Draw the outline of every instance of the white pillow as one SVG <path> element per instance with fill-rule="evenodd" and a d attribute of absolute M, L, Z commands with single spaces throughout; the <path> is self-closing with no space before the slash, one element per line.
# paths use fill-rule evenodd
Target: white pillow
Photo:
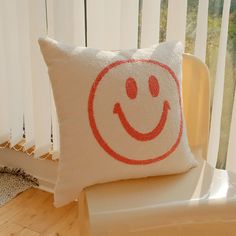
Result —
<path fill-rule="evenodd" d="M 61 152 L 58 178 L 55 193 L 55 206 L 61 206 L 77 198 L 82 189 L 94 184 L 124 179 L 173 174 L 184 172 L 195 166 L 196 162 L 189 148 L 183 119 L 181 85 L 182 53 L 183 49 L 181 43 L 177 42 L 163 43 L 153 48 L 125 50 L 115 52 L 105 51 L 82 47 L 70 47 L 51 39 L 39 39 L 40 46 L 46 63 L 47 63 L 59 120 Z"/>

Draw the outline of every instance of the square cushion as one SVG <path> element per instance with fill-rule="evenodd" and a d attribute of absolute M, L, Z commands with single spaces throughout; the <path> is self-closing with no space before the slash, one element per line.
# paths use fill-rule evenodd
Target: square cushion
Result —
<path fill-rule="evenodd" d="M 51 39 L 39 39 L 40 47 L 47 65 L 52 86 L 59 121 L 60 135 L 60 156 L 59 171 L 55 194 L 55 206 L 61 206 L 75 199 L 83 188 L 95 184 L 124 179 L 173 174 L 184 172 L 195 166 L 196 162 L 189 148 L 185 129 L 182 107 L 181 81 L 182 59 L 183 48 L 180 42 L 167 42 L 150 48 L 126 50 L 114 52 L 82 47 L 71 47 Z"/>

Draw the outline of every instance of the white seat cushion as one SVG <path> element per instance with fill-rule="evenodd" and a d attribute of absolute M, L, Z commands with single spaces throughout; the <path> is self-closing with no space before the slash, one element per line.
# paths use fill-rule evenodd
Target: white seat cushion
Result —
<path fill-rule="evenodd" d="M 183 232 L 191 232 L 191 227 L 195 228 L 195 233 L 199 233 L 199 229 L 207 230 L 203 228 L 207 226 L 208 234 L 212 230 L 213 235 L 222 235 L 222 232 L 236 232 L 236 174 L 222 170 L 215 169 L 201 159 L 199 166 L 184 174 L 160 177 L 154 177 L 135 180 L 123 181 L 95 186 L 87 190 L 91 228 L 93 235 L 117 235 L 121 236 L 130 235 L 140 236 L 149 235 L 177 235 L 183 233 L 181 230 L 186 230 Z M 230 221 L 231 228 L 227 225 Z M 215 226 L 217 221 L 218 228 Z"/>

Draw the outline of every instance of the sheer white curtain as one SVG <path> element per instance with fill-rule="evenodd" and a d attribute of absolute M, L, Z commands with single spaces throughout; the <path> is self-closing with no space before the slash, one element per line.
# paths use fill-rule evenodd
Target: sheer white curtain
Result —
<path fill-rule="evenodd" d="M 47 35 L 61 41 L 76 45 L 93 47 L 111 50 L 116 50 L 124 48 L 146 47 L 159 42 L 161 19 L 162 4 L 164 0 L 67 0 L 1 0 L 0 13 L 0 130 L 0 143 L 7 141 L 13 146 L 23 140 L 23 133 L 25 134 L 24 143 L 25 149 L 34 148 L 36 158 L 41 156 L 51 151 L 55 159 L 59 157 L 59 138 L 58 125 L 55 107 L 46 71 L 37 42 L 38 37 Z M 225 75 L 225 62 L 228 30 L 229 14 L 231 0 L 224 0 L 219 47 L 215 80 L 214 94 L 208 156 L 211 164 L 215 166 L 217 159 L 219 146 L 221 117 Z M 166 40 L 180 40 L 185 45 L 188 4 L 188 0 L 168 0 Z M 206 61 L 208 29 L 208 14 L 209 0 L 198 0 L 198 8 L 196 20 L 196 35 L 194 45 L 194 54 L 204 61 Z M 235 143 L 236 111 L 236 101 L 234 104 L 228 150 L 227 168 L 231 169 L 236 171 L 236 147 Z"/>

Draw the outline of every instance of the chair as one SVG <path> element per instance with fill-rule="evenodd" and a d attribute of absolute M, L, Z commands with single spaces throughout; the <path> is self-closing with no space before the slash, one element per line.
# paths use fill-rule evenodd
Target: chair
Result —
<path fill-rule="evenodd" d="M 182 86 L 183 94 L 184 113 L 187 127 L 187 131 L 189 143 L 192 150 L 199 162 L 199 166 L 186 173 L 169 176 L 153 177 L 134 180 L 127 180 L 93 186 L 84 190 L 79 197 L 79 219 L 80 235 L 83 236 L 93 235 L 98 236 L 164 236 L 189 235 L 236 235 L 236 174 L 221 170 L 215 169 L 206 162 L 206 157 L 208 140 L 209 118 L 209 112 L 210 108 L 209 101 L 210 96 L 209 83 L 209 73 L 205 64 L 195 57 L 185 53 L 183 60 L 183 82 Z"/>

